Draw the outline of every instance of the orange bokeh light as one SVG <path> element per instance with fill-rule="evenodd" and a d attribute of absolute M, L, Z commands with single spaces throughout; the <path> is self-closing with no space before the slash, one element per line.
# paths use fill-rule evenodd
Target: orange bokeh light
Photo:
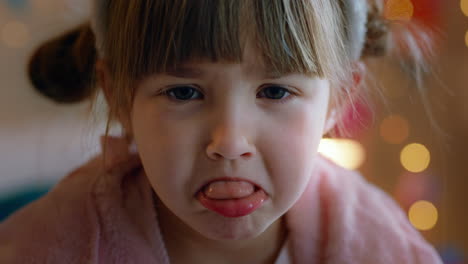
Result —
<path fill-rule="evenodd" d="M 389 20 L 406 21 L 407 21 L 411 20 L 414 14 L 414 8 L 413 3 L 409 0 L 387 0 L 385 3 L 384 13 L 384 17 Z"/>
<path fill-rule="evenodd" d="M 409 134 L 409 126 L 408 121 L 404 118 L 398 115 L 390 115 L 389 117 L 385 118 L 382 122 L 380 126 L 380 134 L 383 139 L 388 143 L 393 144 L 400 144 L 408 138 Z"/>

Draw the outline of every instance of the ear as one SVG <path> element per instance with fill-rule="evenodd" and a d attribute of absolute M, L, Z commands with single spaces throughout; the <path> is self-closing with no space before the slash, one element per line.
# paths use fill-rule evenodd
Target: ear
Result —
<path fill-rule="evenodd" d="M 96 62 L 95 67 L 98 85 L 102 88 L 107 104 L 110 105 L 111 99 L 113 97 L 112 93 L 113 89 L 113 79 L 110 72 L 108 65 L 106 61 L 102 59 L 98 59 Z M 117 108 L 116 117 L 122 126 L 125 132 L 126 136 L 131 138 L 131 125 L 129 120 L 127 120 L 127 117 L 121 116 Z"/>
<path fill-rule="evenodd" d="M 326 119 L 324 128 L 323 135 L 329 134 L 333 129 L 335 129 L 337 124 L 346 114 L 345 112 L 350 109 L 349 105 L 351 102 L 348 97 L 344 102 L 345 106 L 339 108 L 340 110 L 332 103 L 328 112 Z M 363 77 L 365 73 L 366 68 L 364 62 L 358 61 L 352 64 L 353 69 L 352 70 L 352 82 L 350 83 L 350 87 L 344 88 L 342 89 L 348 90 L 351 98 L 355 97 L 359 92 L 359 86 L 361 85 Z"/>
<path fill-rule="evenodd" d="M 112 82 L 110 72 L 105 60 L 99 58 L 96 62 L 95 67 L 98 85 L 102 88 L 106 101 L 106 102 L 110 102 L 111 94 L 111 90 Z"/>
<path fill-rule="evenodd" d="M 359 92 L 359 89 L 358 89 L 362 82 L 364 76 L 366 72 L 366 68 L 365 64 L 361 61 L 357 61 L 352 64 L 352 81 L 351 86 L 352 86 L 350 90 L 352 92 L 352 96 L 353 95 Z"/>

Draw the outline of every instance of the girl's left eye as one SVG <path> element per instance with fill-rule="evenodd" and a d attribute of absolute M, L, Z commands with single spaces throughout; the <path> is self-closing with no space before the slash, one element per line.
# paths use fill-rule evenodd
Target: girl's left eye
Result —
<path fill-rule="evenodd" d="M 264 93 L 267 97 L 271 97 L 272 100 L 277 101 L 277 103 L 283 103 L 291 99 L 292 99 L 293 95 L 291 91 L 288 89 L 281 86 L 275 85 L 268 85 L 263 87 L 265 88 L 258 94 Z M 285 94 L 289 94 L 289 96 L 284 97 Z"/>
<path fill-rule="evenodd" d="M 188 101 L 192 99 L 197 99 L 196 93 L 200 94 L 201 98 L 197 98 L 199 99 L 203 99 L 203 95 L 195 88 L 191 86 L 178 86 L 164 91 L 160 93 L 168 97 L 174 101 L 181 102 Z M 277 101 L 277 103 L 283 103 L 292 98 L 293 96 L 289 89 L 276 85 L 266 85 L 260 92 L 259 94 L 262 94 L 270 99 L 270 100 Z M 285 97 L 285 94 L 289 94 L 290 95 Z M 262 97 L 257 96 L 257 98 L 261 98 Z"/>

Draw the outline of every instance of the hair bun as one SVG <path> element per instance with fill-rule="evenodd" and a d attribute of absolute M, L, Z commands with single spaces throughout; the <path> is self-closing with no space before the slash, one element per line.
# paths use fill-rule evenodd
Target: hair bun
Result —
<path fill-rule="evenodd" d="M 374 5 L 369 8 L 367 23 L 367 31 L 364 46 L 362 53 L 362 57 L 371 56 L 382 56 L 386 54 L 388 49 L 388 37 L 390 29 L 388 22 L 382 15 L 379 9 Z"/>
<path fill-rule="evenodd" d="M 33 85 L 40 93 L 57 102 L 62 103 L 73 103 L 81 101 L 91 96 L 93 89 L 93 71 L 96 58 L 96 51 L 94 47 L 94 36 L 88 23 L 84 24 L 42 44 L 34 53 L 29 61 L 28 70 L 29 77 Z"/>

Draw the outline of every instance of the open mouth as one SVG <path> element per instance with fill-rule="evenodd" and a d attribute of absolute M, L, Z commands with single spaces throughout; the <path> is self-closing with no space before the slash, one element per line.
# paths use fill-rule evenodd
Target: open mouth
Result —
<path fill-rule="evenodd" d="M 228 217 L 239 217 L 251 214 L 261 206 L 266 201 L 268 196 L 263 189 L 249 182 L 233 180 L 218 180 L 207 184 L 197 193 L 196 197 L 201 204 L 206 208 L 223 216 Z"/>

